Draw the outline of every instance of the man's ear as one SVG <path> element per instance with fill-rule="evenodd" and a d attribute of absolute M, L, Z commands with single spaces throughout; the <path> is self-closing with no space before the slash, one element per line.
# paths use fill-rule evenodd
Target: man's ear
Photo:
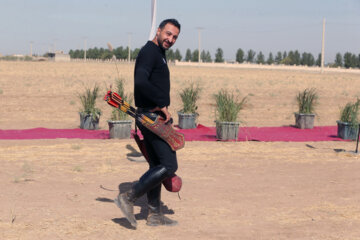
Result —
<path fill-rule="evenodd" d="M 161 30 L 162 29 L 158 28 L 156 33 L 153 39 L 153 41 L 157 41 L 157 40 L 160 35 Z"/>
<path fill-rule="evenodd" d="M 158 27 L 156 35 L 158 35 L 156 36 L 160 35 L 161 29 L 159 28 Z"/>

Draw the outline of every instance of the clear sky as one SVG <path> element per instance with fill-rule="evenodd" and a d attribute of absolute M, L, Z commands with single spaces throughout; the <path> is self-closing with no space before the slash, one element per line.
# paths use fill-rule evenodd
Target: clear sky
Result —
<path fill-rule="evenodd" d="M 326 63 L 334 61 L 336 52 L 344 53 L 348 51 L 360 55 L 360 0 L 207 0 L 157 0 L 157 23 L 166 18 L 177 18 L 182 26 L 180 37 L 173 48 L 178 48 L 184 57 L 187 48 L 194 50 L 198 48 L 198 27 L 202 27 L 201 34 L 201 41 L 202 49 L 209 51 L 213 58 L 217 48 L 223 48 L 225 60 L 234 60 L 237 49 L 242 48 L 245 52 L 251 49 L 257 53 L 261 50 L 267 58 L 269 52 L 297 50 L 301 52 L 310 52 L 316 57 L 321 52 L 322 20 L 326 17 L 325 52 Z M 82 49 L 86 38 L 88 48 L 105 47 L 108 41 L 115 47 L 128 45 L 129 36 L 131 36 L 131 49 L 140 48 L 147 40 L 150 32 L 151 22 L 151 0 L 0 0 L 0 54 L 4 55 L 13 54 L 30 54 L 30 42 L 33 42 L 33 53 L 42 54 L 53 48 L 67 52 L 71 49 Z"/>

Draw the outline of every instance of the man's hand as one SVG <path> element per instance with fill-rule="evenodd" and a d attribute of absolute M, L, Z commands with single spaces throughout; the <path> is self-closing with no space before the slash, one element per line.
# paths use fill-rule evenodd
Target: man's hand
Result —
<path fill-rule="evenodd" d="M 168 111 L 167 107 L 159 108 L 161 107 L 157 107 L 153 109 L 152 108 L 151 112 L 159 111 L 163 112 L 166 117 L 165 119 L 165 123 L 167 123 L 171 118 L 171 116 L 169 112 Z"/>

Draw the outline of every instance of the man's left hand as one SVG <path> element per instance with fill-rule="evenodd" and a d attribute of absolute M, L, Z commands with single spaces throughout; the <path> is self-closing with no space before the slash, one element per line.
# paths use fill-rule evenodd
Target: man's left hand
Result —
<path fill-rule="evenodd" d="M 167 107 L 159 108 L 161 107 L 157 107 L 153 109 L 152 108 L 151 112 L 159 111 L 163 112 L 166 118 L 165 117 L 165 122 L 166 124 L 169 120 L 170 122 L 171 116 L 171 115 L 168 110 Z"/>

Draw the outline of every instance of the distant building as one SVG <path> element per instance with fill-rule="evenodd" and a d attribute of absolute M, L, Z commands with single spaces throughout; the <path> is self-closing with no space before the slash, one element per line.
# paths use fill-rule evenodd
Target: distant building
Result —
<path fill-rule="evenodd" d="M 63 51 L 57 51 L 54 53 L 48 53 L 48 56 L 50 61 L 61 62 L 70 62 L 70 55 L 68 54 L 64 54 Z"/>

